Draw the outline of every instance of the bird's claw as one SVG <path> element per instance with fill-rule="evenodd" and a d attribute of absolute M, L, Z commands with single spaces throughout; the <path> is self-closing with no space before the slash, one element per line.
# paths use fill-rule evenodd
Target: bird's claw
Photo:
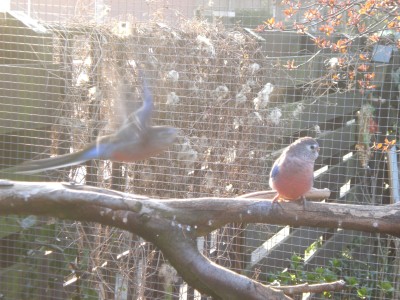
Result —
<path fill-rule="evenodd" d="M 272 202 L 272 206 L 275 204 L 277 204 L 282 210 L 283 208 L 280 203 L 280 195 L 278 194 L 273 198 Z"/>

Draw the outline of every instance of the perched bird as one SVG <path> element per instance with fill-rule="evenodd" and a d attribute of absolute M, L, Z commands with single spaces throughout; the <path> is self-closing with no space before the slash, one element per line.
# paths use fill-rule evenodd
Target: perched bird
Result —
<path fill-rule="evenodd" d="M 153 99 L 144 76 L 140 72 L 140 77 L 142 78 L 143 104 L 138 110 L 131 112 L 129 110 L 132 106 L 132 93 L 126 84 L 121 86 L 119 100 L 123 106 L 120 110 L 125 114 L 120 128 L 114 134 L 106 136 L 99 137 L 96 142 L 91 144 L 84 149 L 77 152 L 45 159 L 28 161 L 14 167 L 2 171 L 7 172 L 26 174 L 31 174 L 48 170 L 71 166 L 93 159 L 101 159 L 122 162 L 132 162 L 148 158 L 161 152 L 175 141 L 178 131 L 176 128 L 164 126 L 151 126 L 151 117 L 153 109 Z"/>
<path fill-rule="evenodd" d="M 287 147 L 273 165 L 270 175 L 269 186 L 278 193 L 274 200 L 275 201 L 279 199 L 296 200 L 300 198 L 304 199 L 304 195 L 311 190 L 313 183 L 314 162 L 318 158 L 319 146 L 316 140 L 310 137 L 304 137 L 297 140 Z"/>

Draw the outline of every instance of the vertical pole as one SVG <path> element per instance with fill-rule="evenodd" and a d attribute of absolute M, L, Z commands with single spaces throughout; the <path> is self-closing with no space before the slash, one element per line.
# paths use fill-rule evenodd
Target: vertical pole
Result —
<path fill-rule="evenodd" d="M 389 171 L 390 188 L 391 198 L 391 202 L 392 204 L 400 202 L 399 178 L 399 172 L 397 156 L 396 146 L 392 146 L 388 151 L 387 155 Z"/>

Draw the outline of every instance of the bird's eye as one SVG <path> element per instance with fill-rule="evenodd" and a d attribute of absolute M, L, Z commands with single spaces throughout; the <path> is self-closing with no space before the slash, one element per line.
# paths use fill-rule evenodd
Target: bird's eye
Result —
<path fill-rule="evenodd" d="M 310 147 L 311 150 L 314 150 L 315 148 L 314 144 L 313 146 L 312 144 Z"/>

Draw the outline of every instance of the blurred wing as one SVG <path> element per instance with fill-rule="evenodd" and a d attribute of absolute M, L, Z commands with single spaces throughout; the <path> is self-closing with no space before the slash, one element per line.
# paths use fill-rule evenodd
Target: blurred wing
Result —
<path fill-rule="evenodd" d="M 143 103 L 142 107 L 135 112 L 136 116 L 139 122 L 142 126 L 150 126 L 152 113 L 154 104 L 153 103 L 153 98 L 151 93 L 149 89 L 148 83 L 143 72 L 139 69 L 139 75 L 142 80 Z"/>
<path fill-rule="evenodd" d="M 120 124 L 120 126 L 125 127 L 130 127 L 135 130 L 139 130 L 138 134 L 140 134 L 140 131 L 145 131 L 145 128 L 151 126 L 151 119 L 153 108 L 153 98 L 151 93 L 149 89 L 147 81 L 142 72 L 143 71 L 139 71 L 139 75 L 142 80 L 142 94 L 143 102 L 142 106 L 138 110 L 134 110 L 135 103 L 134 99 L 136 95 L 134 90 L 132 86 L 126 81 L 120 86 L 119 90 L 119 94 L 117 106 L 117 109 L 121 114 L 124 118 Z"/>
<path fill-rule="evenodd" d="M 137 92 L 132 84 L 128 82 L 125 78 L 122 83 L 118 86 L 114 100 L 114 122 L 118 128 L 131 121 L 131 116 L 137 112 L 139 104 Z"/>

